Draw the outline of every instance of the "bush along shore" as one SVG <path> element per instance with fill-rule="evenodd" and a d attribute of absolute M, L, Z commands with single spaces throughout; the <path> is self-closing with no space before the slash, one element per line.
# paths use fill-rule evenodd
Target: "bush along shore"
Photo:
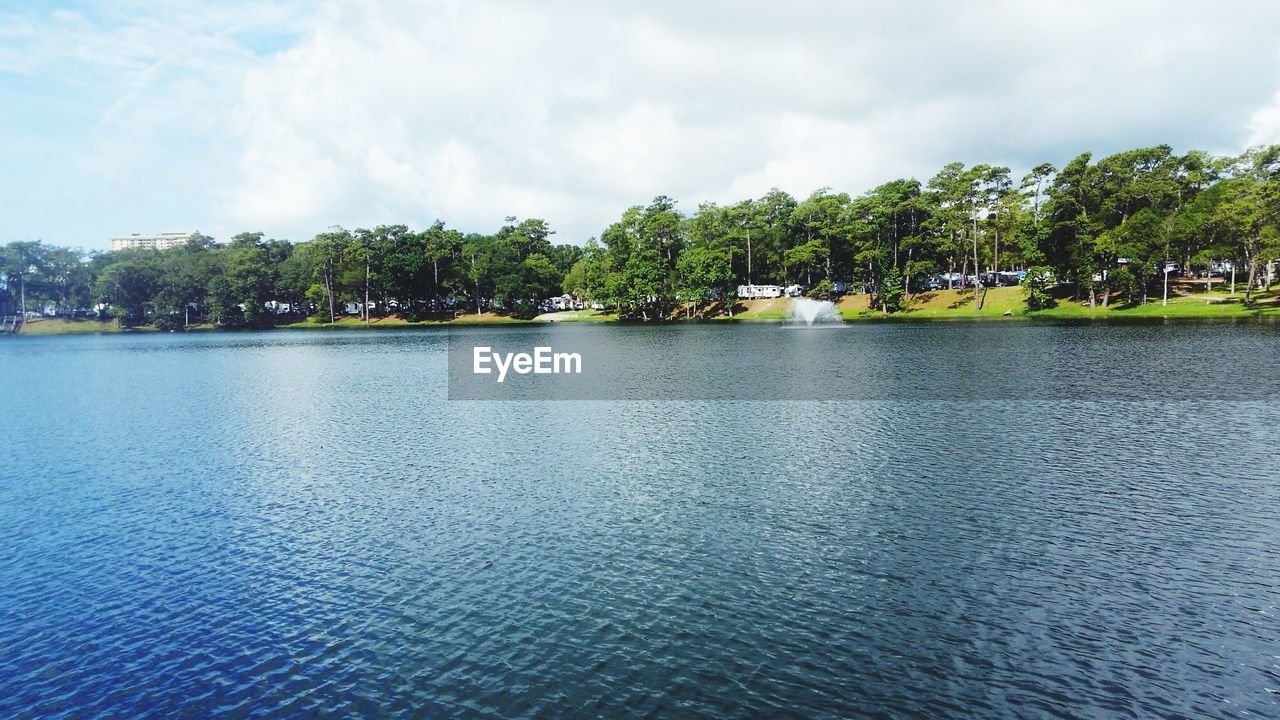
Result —
<path fill-rule="evenodd" d="M 553 243 L 554 230 L 542 219 L 510 219 L 492 234 L 464 233 L 438 222 L 418 231 L 404 225 L 329 230 L 303 242 L 269 239 L 261 232 L 244 232 L 223 242 L 194 232 L 186 242 L 165 250 L 141 248 L 90 253 L 25 240 L 0 246 L 0 316 L 23 333 L 295 327 L 382 327 L 544 321 L 782 320 L 789 316 L 787 293 L 832 300 L 844 319 L 1267 317 L 1275 314 L 1280 234 L 1280 146 L 1258 147 L 1234 157 L 1158 146 L 1130 150 L 1099 159 L 1086 152 L 1061 165 L 1040 164 L 1020 178 L 998 165 L 950 163 L 926 181 L 898 178 L 855 197 L 823 187 L 800 200 L 778 189 L 731 205 L 704 203 L 685 213 L 666 195 L 632 207 L 586 243 Z"/>

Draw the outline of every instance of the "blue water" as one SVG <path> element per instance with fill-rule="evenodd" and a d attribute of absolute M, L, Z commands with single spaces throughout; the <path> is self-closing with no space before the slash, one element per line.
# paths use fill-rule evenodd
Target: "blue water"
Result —
<path fill-rule="evenodd" d="M 1166 374 L 1128 376 L 1150 401 L 1113 400 L 1104 386 L 1074 399 L 867 400 L 855 402 L 472 402 L 447 400 L 443 332 L 352 332 L 11 338 L 0 342 L 4 439 L 0 443 L 0 717 L 824 717 L 1280 717 L 1280 406 L 1256 363 L 1217 399 L 1179 394 L 1179 358 L 1280 348 L 1274 326 L 1228 326 L 993 329 L 963 326 L 860 327 L 840 341 L 902 354 L 903 343 L 942 363 L 958 333 L 1005 332 L 1004 345 L 1047 342 L 1066 355 L 1124 362 L 1099 350 L 1128 342 L 1169 359 Z M 591 329 L 638 348 L 683 330 L 621 328 Z M 746 353 L 759 346 L 764 327 L 722 327 Z M 722 360 L 728 378 L 740 357 Z"/>

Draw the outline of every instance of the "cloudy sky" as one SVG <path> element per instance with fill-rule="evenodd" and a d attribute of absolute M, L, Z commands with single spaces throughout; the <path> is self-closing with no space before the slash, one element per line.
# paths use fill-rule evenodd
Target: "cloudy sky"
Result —
<path fill-rule="evenodd" d="M 354 227 L 401 221 L 419 228 L 437 217 L 465 231 L 492 232 L 508 215 L 543 217 L 563 241 L 584 242 L 630 206 L 667 193 L 689 211 L 702 201 L 731 201 L 779 187 L 800 197 L 823 185 L 856 194 L 895 176 L 927 178 L 948 161 L 1001 163 L 1021 172 L 1042 160 L 1060 165 L 1084 149 L 1100 154 L 1151 143 L 1226 152 L 1280 139 L 1280 4 L 1215 2 L 855 3 L 809 2 L 516 2 L 407 0 L 299 2 L 293 0 L 0 2 L 0 241 L 33 239 L 102 250 L 111 234 L 194 228 L 223 239 L 246 229 L 301 241 L 332 225 Z"/>

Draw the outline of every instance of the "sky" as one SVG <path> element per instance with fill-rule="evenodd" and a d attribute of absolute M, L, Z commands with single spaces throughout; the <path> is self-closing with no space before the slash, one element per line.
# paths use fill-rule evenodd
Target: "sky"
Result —
<path fill-rule="evenodd" d="M 352 228 L 400 222 L 419 229 L 438 218 L 465 232 L 493 232 L 510 216 L 544 218 L 560 242 L 585 243 L 632 206 L 668 194 L 688 213 L 702 202 L 734 202 L 778 187 L 800 198 L 823 186 L 856 195 L 897 177 L 928 179 L 946 162 L 1002 164 L 1020 174 L 1045 160 L 1059 166 L 1085 150 L 1101 155 L 1155 143 L 1227 154 L 1280 138 L 1280 4 L 1256 2 L 785 2 L 404 0 L 299 2 L 293 0 L 0 2 L 0 242 L 35 239 L 92 250 L 107 249 L 111 235 L 193 229 L 223 240 L 245 230 L 302 242 L 334 225 Z"/>

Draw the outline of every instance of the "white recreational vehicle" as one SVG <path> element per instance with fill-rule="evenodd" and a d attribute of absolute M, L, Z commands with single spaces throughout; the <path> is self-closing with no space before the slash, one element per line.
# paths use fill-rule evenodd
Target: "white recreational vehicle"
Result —
<path fill-rule="evenodd" d="M 574 310 L 581 310 L 584 306 L 582 302 L 578 300 L 570 294 L 565 294 L 560 296 L 550 298 L 542 302 L 544 311 L 552 312 Z"/>
<path fill-rule="evenodd" d="M 776 285 L 752 285 L 740 285 L 737 289 L 737 297 L 741 299 L 775 298 L 782 297 L 784 293 L 784 288 Z"/>

